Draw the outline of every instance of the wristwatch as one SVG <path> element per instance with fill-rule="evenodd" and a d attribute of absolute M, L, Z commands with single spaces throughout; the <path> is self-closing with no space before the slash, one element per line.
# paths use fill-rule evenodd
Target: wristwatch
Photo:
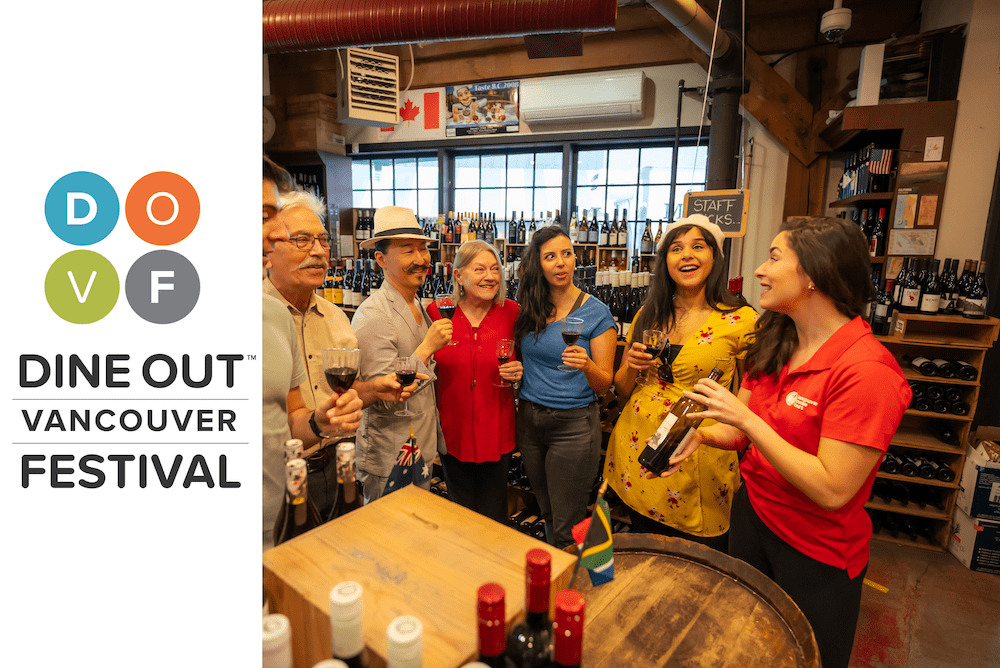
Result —
<path fill-rule="evenodd" d="M 315 413 L 310 415 L 308 423 L 314 433 L 317 437 L 322 438 L 323 434 L 315 420 Z"/>

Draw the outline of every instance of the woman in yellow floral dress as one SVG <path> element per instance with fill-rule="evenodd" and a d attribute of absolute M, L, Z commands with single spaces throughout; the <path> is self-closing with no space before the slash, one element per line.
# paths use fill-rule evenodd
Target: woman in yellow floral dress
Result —
<path fill-rule="evenodd" d="M 752 331 L 758 314 L 742 298 L 730 294 L 726 286 L 727 270 L 722 251 L 723 235 L 719 227 L 700 214 L 679 220 L 667 227 L 657 250 L 654 274 L 648 297 L 633 322 L 627 348 L 614 381 L 618 395 L 627 398 L 610 440 L 603 476 L 628 507 L 633 532 L 656 533 L 690 539 L 722 551 L 726 551 L 731 503 L 740 481 L 736 452 L 701 447 L 670 478 L 645 479 L 646 469 L 636 461 L 646 442 L 682 395 L 717 365 L 725 372 L 719 383 L 729 387 L 738 366 L 742 367 L 742 348 L 746 335 Z M 661 330 L 671 343 L 670 350 L 654 361 L 641 342 L 644 330 Z M 636 383 L 642 373 L 649 377 L 646 385 Z"/>

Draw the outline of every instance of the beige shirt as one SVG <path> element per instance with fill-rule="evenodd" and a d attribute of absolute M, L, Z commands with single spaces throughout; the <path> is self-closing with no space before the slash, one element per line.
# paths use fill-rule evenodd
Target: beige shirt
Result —
<path fill-rule="evenodd" d="M 300 386 L 304 403 L 311 410 L 331 395 L 331 390 L 325 378 L 322 357 L 322 348 L 358 348 L 358 342 L 349 320 L 342 310 L 327 300 L 312 293 L 306 312 L 300 311 L 285 299 L 270 280 L 266 278 L 263 282 L 263 292 L 274 297 L 284 304 L 291 315 L 295 325 L 300 349 L 303 355 L 307 378 Z M 334 441 L 328 440 L 323 445 Z"/>

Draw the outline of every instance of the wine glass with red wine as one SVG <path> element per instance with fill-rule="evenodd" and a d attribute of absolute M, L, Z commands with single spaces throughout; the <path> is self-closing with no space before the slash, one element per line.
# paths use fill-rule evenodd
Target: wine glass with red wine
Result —
<path fill-rule="evenodd" d="M 355 348 L 323 348 L 322 353 L 323 367 L 327 382 L 333 392 L 341 395 L 350 389 L 355 381 L 359 371 L 360 355 L 360 350 Z"/>
<path fill-rule="evenodd" d="M 664 333 L 660 330 L 649 329 L 644 331 L 642 336 L 643 342 L 646 348 L 645 352 L 651 354 L 654 362 L 660 355 L 663 351 L 665 343 Z M 649 384 L 649 371 L 647 368 L 639 376 L 638 385 L 645 386 Z"/>
<path fill-rule="evenodd" d="M 435 302 L 439 313 L 442 317 L 450 320 L 454 318 L 457 307 L 454 300 L 454 296 L 450 293 L 444 293 L 435 295 Z M 457 343 L 453 335 L 452 339 L 448 345 L 456 345 Z"/>
<path fill-rule="evenodd" d="M 582 318 L 570 317 L 565 317 L 560 324 L 562 337 L 568 348 L 576 344 L 582 332 L 583 322 Z M 579 369 L 561 363 L 557 368 L 565 372 L 577 372 Z"/>
<path fill-rule="evenodd" d="M 496 354 L 500 367 L 510 361 L 513 355 L 514 341 L 509 339 L 502 339 L 497 342 L 496 350 Z M 500 387 L 511 387 L 511 384 L 507 382 L 501 377 L 500 383 L 494 383 L 495 386 Z"/>
<path fill-rule="evenodd" d="M 417 357 L 415 355 L 406 357 L 398 357 L 395 362 L 395 372 L 397 380 L 403 387 L 407 387 L 415 382 L 417 370 Z M 408 410 L 408 400 L 404 404 L 404 409 L 395 411 L 395 415 L 401 417 L 412 417 L 418 414 Z"/>

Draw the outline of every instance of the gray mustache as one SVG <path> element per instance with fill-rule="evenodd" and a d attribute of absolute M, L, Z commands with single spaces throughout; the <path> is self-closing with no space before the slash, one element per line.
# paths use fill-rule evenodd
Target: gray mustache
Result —
<path fill-rule="evenodd" d="M 426 273 L 430 266 L 428 265 L 418 265 L 414 266 L 407 270 L 407 273 Z"/>

